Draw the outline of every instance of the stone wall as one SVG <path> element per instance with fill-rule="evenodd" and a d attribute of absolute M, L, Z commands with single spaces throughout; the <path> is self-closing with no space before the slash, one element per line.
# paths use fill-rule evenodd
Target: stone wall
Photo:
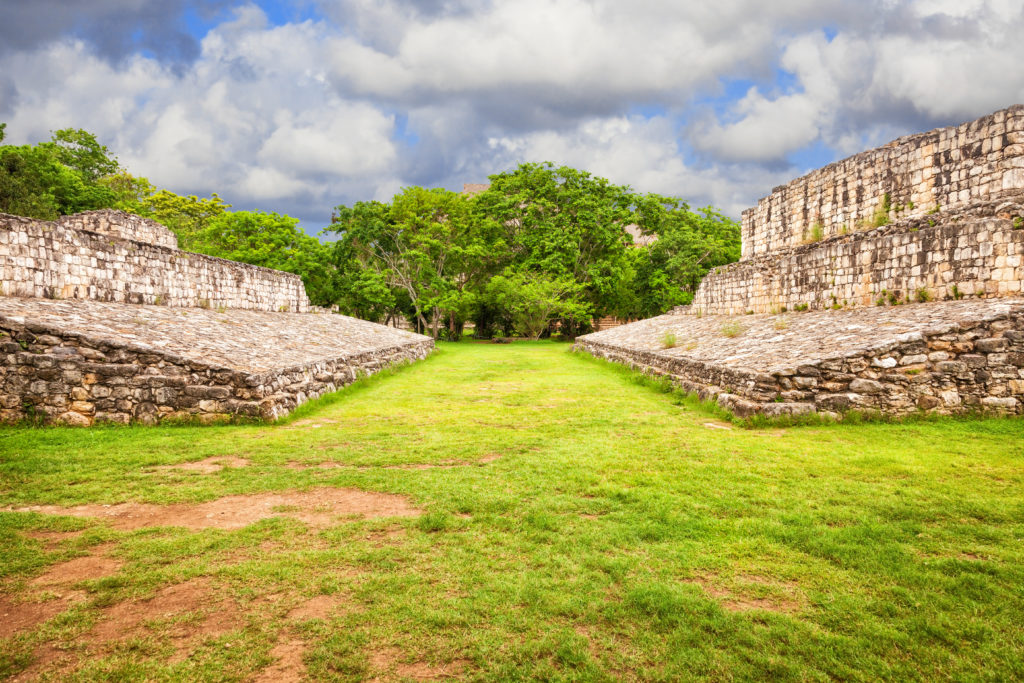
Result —
<path fill-rule="evenodd" d="M 0 295 L 58 299 L 87 299 L 116 302 L 157 304 L 168 306 L 303 312 L 310 308 L 302 281 L 297 275 L 178 250 L 170 246 L 170 239 L 158 229 L 164 226 L 120 212 L 94 212 L 61 218 L 57 223 L 0 214 Z M 134 229 L 139 229 L 143 238 L 157 244 L 128 238 Z"/>
<path fill-rule="evenodd" d="M 286 414 L 303 402 L 345 386 L 364 374 L 372 374 L 391 364 L 425 358 L 433 348 L 433 340 L 416 334 L 399 343 L 259 372 L 246 372 L 143 344 L 91 337 L 56 326 L 9 316 L 0 317 L 0 422 L 15 422 L 26 419 L 86 426 L 95 422 L 138 423 L 150 424 L 165 420 L 194 420 L 206 423 L 240 419 L 274 419 Z M 301 316 L 281 316 L 281 324 L 302 325 Z"/>
<path fill-rule="evenodd" d="M 178 249 L 177 236 L 168 228 L 153 220 L 118 210 L 104 209 L 60 217 L 56 222 L 60 226 L 75 230 L 83 230 L 172 249 Z"/>
<path fill-rule="evenodd" d="M 853 409 L 900 415 L 922 410 L 950 414 L 973 411 L 1024 412 L 1024 305 L 1018 300 L 1008 310 L 894 336 L 891 340 L 865 348 L 836 347 L 834 355 L 826 358 L 809 358 L 805 363 L 759 370 L 682 355 L 670 350 L 658 351 L 633 343 L 618 343 L 609 333 L 588 335 L 577 339 L 576 348 L 650 373 L 668 376 L 682 389 L 712 400 L 742 416 L 760 413 L 770 416 L 816 412 L 838 414 Z M 659 327 L 649 320 L 649 334 L 656 334 Z M 663 316 L 659 319 L 666 327 L 674 316 Z M 698 320 L 695 316 L 683 315 L 678 320 Z M 838 328 L 833 338 L 842 336 Z M 621 329 L 614 332 L 625 338 Z"/>
<path fill-rule="evenodd" d="M 779 187 L 742 215 L 743 259 L 747 259 L 795 246 L 815 236 L 825 238 L 872 224 L 887 195 L 891 208 L 888 219 L 923 217 L 936 208 L 948 212 L 1024 190 L 1024 105 L 1017 105 L 972 122 L 897 139 L 887 145 L 832 164 Z"/>
<path fill-rule="evenodd" d="M 932 218 L 920 218 L 866 232 L 832 237 L 823 242 L 756 257 L 715 269 L 702 282 L 691 306 L 696 313 L 729 315 L 843 307 L 886 305 L 899 302 L 978 296 L 1018 296 L 1024 280 L 1024 228 L 1021 224 L 1024 206 L 1014 204 L 1014 217 L 961 216 L 956 219 L 947 217 L 931 226 Z"/>

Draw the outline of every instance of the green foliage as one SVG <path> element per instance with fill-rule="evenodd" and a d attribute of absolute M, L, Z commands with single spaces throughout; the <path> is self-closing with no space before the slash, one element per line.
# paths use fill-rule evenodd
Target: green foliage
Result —
<path fill-rule="evenodd" d="M 582 285 L 566 278 L 556 280 L 544 274 L 524 272 L 495 276 L 488 284 L 486 290 L 487 300 L 511 315 L 515 329 L 534 339 L 538 339 L 555 320 L 570 320 L 577 323 L 587 320 L 591 314 L 590 304 L 582 298 Z"/>
<path fill-rule="evenodd" d="M 55 133 L 50 141 L 37 144 L 20 146 L 0 145 L 0 212 L 51 220 L 63 215 L 89 210 L 110 207 L 114 202 L 114 194 L 100 182 L 106 176 L 118 170 L 117 160 L 109 157 L 107 148 L 99 144 L 93 135 L 83 130 L 63 129 Z"/>
<path fill-rule="evenodd" d="M 924 303 L 930 301 L 931 297 L 927 289 L 922 287 L 916 290 L 916 300 L 920 303 Z"/>
<path fill-rule="evenodd" d="M 662 344 L 663 348 L 667 349 L 674 348 L 677 344 L 677 338 L 675 334 L 671 332 L 665 332 L 662 338 Z"/>
<path fill-rule="evenodd" d="M 804 243 L 813 243 L 821 241 L 824 236 L 824 227 L 821 221 L 815 221 L 811 227 L 805 231 L 804 238 Z"/>
<path fill-rule="evenodd" d="M 333 269 L 330 265 L 330 247 L 297 229 L 298 219 L 273 213 L 241 211 L 228 212 L 223 211 L 210 219 L 202 230 L 193 235 L 192 246 L 195 251 L 218 257 L 298 274 L 302 278 L 309 298 L 315 305 L 330 305 L 334 299 Z M 194 197 L 184 198 L 192 206 Z"/>
<path fill-rule="evenodd" d="M 803 312 L 808 311 L 810 307 L 809 303 L 799 303 L 794 306 L 794 310 L 798 312 Z"/>
<path fill-rule="evenodd" d="M 738 322 L 732 321 L 722 324 L 721 331 L 722 335 L 728 338 L 733 338 L 739 336 L 743 331 L 743 327 Z"/>
<path fill-rule="evenodd" d="M 693 212 L 682 200 L 656 195 L 645 195 L 637 200 L 635 216 L 638 226 L 643 232 L 658 237 L 652 244 L 630 250 L 635 277 L 631 286 L 633 305 L 626 311 L 630 317 L 649 317 L 663 313 L 676 305 L 689 304 L 702 278 L 712 268 L 736 261 L 740 255 L 740 225 L 709 207 Z"/>
<path fill-rule="evenodd" d="M 368 305 L 379 310 L 402 294 L 410 307 L 418 327 L 438 337 L 444 322 L 451 336 L 461 336 L 462 326 L 474 306 L 489 263 L 493 262 L 493 252 L 484 236 L 484 226 L 472 216 L 471 200 L 463 195 L 440 189 L 429 190 L 411 186 L 395 197 L 391 206 L 378 202 L 360 202 L 351 208 L 340 206 L 329 230 L 339 236 L 335 249 L 336 263 L 356 264 L 377 274 L 369 281 L 374 286 L 359 292 L 376 297 Z M 346 297 L 356 299 L 355 287 L 361 279 L 346 281 Z M 392 291 L 386 294 L 380 283 L 385 283 Z"/>

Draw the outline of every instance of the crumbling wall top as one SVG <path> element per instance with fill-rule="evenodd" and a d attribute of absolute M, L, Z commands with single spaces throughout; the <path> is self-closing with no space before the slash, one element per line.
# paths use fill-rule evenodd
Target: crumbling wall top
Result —
<path fill-rule="evenodd" d="M 974 204 L 1024 194 L 1024 105 L 1015 105 L 971 122 L 899 138 L 880 148 L 860 153 L 812 172 L 775 189 L 742 215 L 742 259 L 746 259 L 837 235 L 872 228 L 893 221 L 960 209 Z"/>
<path fill-rule="evenodd" d="M 60 226 L 72 229 L 88 231 L 172 249 L 178 249 L 177 236 L 168 228 L 153 220 L 115 209 L 101 209 L 61 217 L 55 222 Z"/>

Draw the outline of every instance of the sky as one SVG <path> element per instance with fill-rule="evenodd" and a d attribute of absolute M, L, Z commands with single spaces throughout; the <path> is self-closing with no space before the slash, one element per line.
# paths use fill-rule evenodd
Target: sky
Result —
<path fill-rule="evenodd" d="M 328 225 L 333 207 L 371 199 L 386 201 L 407 185 L 460 189 L 524 162 L 549 161 L 582 169 L 635 189 L 681 197 L 695 207 L 712 205 L 735 218 L 775 187 L 818 167 L 903 135 L 967 121 L 1024 100 L 1024 0 L 630 0 L 159 0 L 0 0 L 0 122 L 7 122 L 7 144 L 39 142 L 61 127 L 83 128 L 95 134 L 130 172 L 180 194 L 219 195 L 237 209 L 273 211 L 299 217 L 311 235 Z"/>

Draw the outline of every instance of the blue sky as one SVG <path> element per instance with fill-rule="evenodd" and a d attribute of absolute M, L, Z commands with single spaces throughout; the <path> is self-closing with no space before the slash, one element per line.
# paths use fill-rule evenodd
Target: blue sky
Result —
<path fill-rule="evenodd" d="M 387 200 L 407 184 L 455 189 L 526 161 L 552 161 L 584 169 L 639 190 L 681 196 L 695 206 L 714 205 L 736 217 L 777 185 L 814 168 L 908 133 L 969 120 L 1024 100 L 1024 4 L 1017 0 L 719 0 L 715 3 L 597 0 L 310 0 L 262 2 L 170 0 L 0 0 L 0 116 L 13 143 L 39 141 L 60 127 L 83 127 L 97 134 L 130 171 L 178 193 L 218 194 L 237 208 L 276 211 L 299 217 L 311 234 L 328 224 L 332 207 L 365 199 Z"/>

